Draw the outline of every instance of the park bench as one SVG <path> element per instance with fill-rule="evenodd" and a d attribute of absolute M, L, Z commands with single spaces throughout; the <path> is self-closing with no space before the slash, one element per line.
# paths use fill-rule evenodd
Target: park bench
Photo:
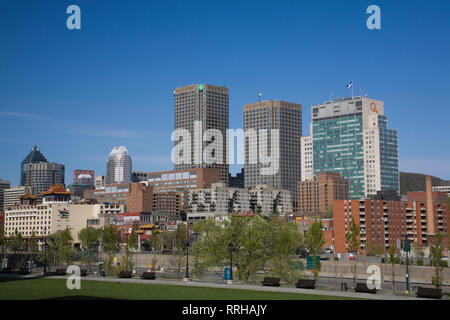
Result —
<path fill-rule="evenodd" d="M 368 287 L 366 283 L 356 283 L 355 293 L 356 292 L 367 293 L 376 294 L 376 288 L 370 289 Z"/>
<path fill-rule="evenodd" d="M 154 280 L 156 279 L 156 275 L 155 272 L 143 272 L 142 276 L 140 277 L 143 279 Z"/>
<path fill-rule="evenodd" d="M 27 268 L 20 268 L 19 271 L 20 274 L 29 274 L 30 272 L 31 271 Z"/>
<path fill-rule="evenodd" d="M 59 275 L 57 276 L 62 275 L 66 275 L 67 273 L 66 269 L 56 269 L 56 271 L 52 274 L 55 275 Z"/>
<path fill-rule="evenodd" d="M 314 289 L 316 281 L 311 279 L 298 279 L 296 283 L 295 284 L 296 288 Z"/>
<path fill-rule="evenodd" d="M 280 286 L 280 278 L 270 277 L 264 277 L 264 281 L 263 279 L 262 284 L 264 286 Z"/>
<path fill-rule="evenodd" d="M 122 278 L 132 278 L 132 272 L 130 271 L 120 271 L 119 276 L 117 277 Z"/>
<path fill-rule="evenodd" d="M 6 268 L 2 268 L 0 272 L 3 273 L 11 273 L 11 268 L 7 267 Z"/>
<path fill-rule="evenodd" d="M 441 289 L 431 288 L 421 287 L 417 287 L 417 297 L 441 299 L 442 295 L 442 291 Z"/>

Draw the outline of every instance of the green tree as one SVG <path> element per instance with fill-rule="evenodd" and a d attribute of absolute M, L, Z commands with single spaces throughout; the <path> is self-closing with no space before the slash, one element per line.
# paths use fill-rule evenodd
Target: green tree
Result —
<path fill-rule="evenodd" d="M 232 244 L 233 267 L 236 268 L 234 274 L 239 280 L 248 281 L 255 277 L 258 271 L 265 269 L 267 264 L 271 267 L 270 272 L 287 281 L 293 276 L 288 274 L 293 267 L 292 256 L 301 245 L 301 235 L 294 224 L 288 224 L 277 219 L 268 220 L 260 216 L 232 216 L 227 220 L 220 222 L 209 218 L 194 225 L 194 231 L 199 234 L 199 239 L 190 251 L 195 259 L 194 268 L 194 276 L 198 276 L 206 270 L 215 267 L 224 268 L 229 262 L 229 244 Z"/>
<path fill-rule="evenodd" d="M 11 251 L 16 255 L 18 255 L 24 248 L 24 240 L 20 232 L 19 233 L 17 229 L 15 229 L 14 233 L 10 238 L 8 242 L 8 246 Z"/>
<path fill-rule="evenodd" d="M 33 259 L 37 258 L 38 250 L 38 245 L 35 231 L 33 230 L 31 234 L 31 236 L 28 243 L 28 255 L 30 263 L 34 260 Z"/>
<path fill-rule="evenodd" d="M 97 229 L 89 226 L 82 229 L 78 232 L 78 238 L 80 239 L 83 252 L 82 255 L 82 261 L 87 264 L 89 273 L 91 265 L 94 260 L 94 249 L 98 243 L 100 237 L 101 229 Z"/>
<path fill-rule="evenodd" d="M 432 284 L 436 287 L 434 288 L 440 289 L 442 286 L 443 276 L 442 278 L 443 268 L 443 260 L 442 262 L 444 248 L 443 243 L 443 234 L 440 232 L 438 232 L 435 239 L 430 247 L 430 263 L 434 270 L 434 275 L 432 278 Z"/>
<path fill-rule="evenodd" d="M 115 226 L 108 226 L 103 228 L 100 234 L 101 243 L 102 251 L 106 252 L 107 256 L 105 260 L 105 270 L 108 275 L 114 275 L 118 271 L 114 268 L 113 264 L 114 260 L 114 256 L 120 239 L 120 235 L 118 231 Z"/>
<path fill-rule="evenodd" d="M 415 259 L 416 257 L 416 263 L 420 260 L 421 260 L 423 264 L 423 261 L 425 254 L 424 250 L 421 244 L 420 244 L 416 242 L 412 244 L 412 249 Z"/>
<path fill-rule="evenodd" d="M 73 239 L 70 231 L 67 227 L 66 229 L 56 231 L 52 236 L 53 241 L 56 246 L 55 248 L 56 252 L 56 262 L 59 266 L 59 264 L 64 264 L 68 265 L 72 262 L 73 246 Z"/>
<path fill-rule="evenodd" d="M 289 283 L 293 283 L 299 275 L 295 267 L 293 259 L 295 253 L 303 243 L 303 236 L 298 230 L 296 223 L 284 223 L 277 221 L 271 222 L 272 244 L 272 249 L 270 255 L 271 270 L 272 274 Z"/>
<path fill-rule="evenodd" d="M 0 258 L 0 262 L 2 261 L 5 255 L 6 248 L 7 246 L 7 242 L 4 230 L 1 226 L 0 228 L 0 254 L 1 254 Z"/>
<path fill-rule="evenodd" d="M 360 227 L 355 221 L 353 217 L 352 218 L 348 232 L 346 234 L 346 239 L 347 251 L 356 255 L 357 255 L 358 251 L 360 247 Z M 353 287 L 356 287 L 357 265 L 358 259 L 355 259 L 352 267 L 353 279 Z"/>
<path fill-rule="evenodd" d="M 138 238 L 135 230 L 134 227 L 126 240 L 125 253 L 122 259 L 121 269 L 127 271 L 132 267 L 132 258 L 134 254 L 137 250 L 138 244 Z"/>
<path fill-rule="evenodd" d="M 333 218 L 333 204 L 329 204 L 326 208 L 324 213 L 324 217 L 329 219 Z"/>
<path fill-rule="evenodd" d="M 313 257 L 314 265 L 313 272 L 314 278 L 317 282 L 318 276 L 320 269 L 320 261 L 316 261 L 316 257 L 319 253 L 325 242 L 323 234 L 323 227 L 320 221 L 315 221 L 311 226 L 306 233 L 305 240 L 305 244 L 308 250 L 309 255 Z"/>
<path fill-rule="evenodd" d="M 396 253 L 397 249 L 396 246 L 390 246 L 389 249 L 389 261 L 391 265 L 392 271 L 392 289 L 395 294 L 395 271 L 396 258 Z"/>

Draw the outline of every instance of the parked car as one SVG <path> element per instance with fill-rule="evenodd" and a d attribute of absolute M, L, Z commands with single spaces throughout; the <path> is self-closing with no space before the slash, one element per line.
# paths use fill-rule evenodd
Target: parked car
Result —
<path fill-rule="evenodd" d="M 355 254 L 351 254 L 351 252 L 348 256 L 348 260 L 357 260 L 357 256 Z"/>
<path fill-rule="evenodd" d="M 333 252 L 333 249 L 329 247 L 325 249 L 325 253 L 330 254 L 334 253 Z"/>

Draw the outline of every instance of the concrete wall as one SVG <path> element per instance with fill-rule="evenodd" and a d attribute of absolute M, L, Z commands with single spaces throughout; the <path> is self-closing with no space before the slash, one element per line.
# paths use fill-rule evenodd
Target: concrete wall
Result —
<path fill-rule="evenodd" d="M 185 268 L 186 256 L 184 252 L 180 255 L 142 253 L 134 255 L 133 259 L 133 263 L 139 267 L 147 267 L 152 264 L 152 259 L 156 258 L 158 267 L 167 268 Z M 336 262 L 332 261 L 321 261 L 321 267 L 320 276 L 331 277 L 348 278 L 349 279 L 353 278 L 352 268 L 355 264 L 354 262 L 340 261 Z M 366 279 L 370 276 L 367 272 L 367 267 L 371 265 L 376 265 L 380 267 L 383 276 L 385 280 L 391 280 L 392 276 L 392 266 L 389 264 L 362 262 L 357 262 L 357 277 L 360 279 Z M 430 283 L 434 274 L 434 269 L 430 267 L 409 266 L 410 282 L 426 283 Z M 404 281 L 406 268 L 405 265 L 395 265 L 395 281 Z M 450 285 L 450 268 L 444 268 L 443 273 L 443 285 Z M 189 263 L 192 267 L 195 259 L 189 255 Z M 120 262 L 122 254 L 116 254 Z M 304 258 L 304 265 L 306 265 L 306 261 Z M 306 271 L 307 275 L 311 271 Z"/>

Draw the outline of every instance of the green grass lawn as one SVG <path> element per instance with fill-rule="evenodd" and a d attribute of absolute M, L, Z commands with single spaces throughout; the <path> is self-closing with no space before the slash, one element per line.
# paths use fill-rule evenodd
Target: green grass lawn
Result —
<path fill-rule="evenodd" d="M 66 280 L 58 279 L 46 279 L 42 278 L 36 279 L 0 278 L 0 300 L 13 300 L 18 299 L 22 300 L 31 299 L 53 299 L 57 298 L 64 299 L 137 299 L 160 300 L 277 300 L 323 300 L 345 299 L 347 298 L 327 296 L 306 294 L 255 291 L 247 290 L 181 286 L 171 285 L 145 284 L 102 282 L 97 281 L 81 280 L 81 290 L 69 290 L 66 286 Z"/>

